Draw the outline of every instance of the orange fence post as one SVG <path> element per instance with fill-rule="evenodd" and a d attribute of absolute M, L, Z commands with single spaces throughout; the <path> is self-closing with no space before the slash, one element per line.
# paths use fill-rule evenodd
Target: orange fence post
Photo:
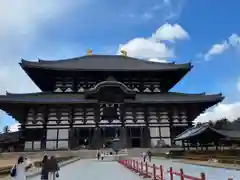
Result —
<path fill-rule="evenodd" d="M 180 180 L 184 180 L 184 173 L 182 167 L 180 170 Z"/>
<path fill-rule="evenodd" d="M 137 162 L 136 166 L 137 164 L 136 171 L 137 172 L 139 172 L 139 163 L 140 162 L 136 161 Z"/>
<path fill-rule="evenodd" d="M 140 169 L 141 172 L 139 173 L 144 174 L 143 167 L 143 162 L 141 160 L 141 171 Z"/>
<path fill-rule="evenodd" d="M 147 176 L 148 174 L 148 165 L 146 161 L 145 166 L 145 170 Z"/>
<path fill-rule="evenodd" d="M 156 180 L 156 168 L 154 163 L 153 166 L 153 180 Z"/>
<path fill-rule="evenodd" d="M 148 165 L 146 161 L 145 166 L 145 176 L 143 177 L 148 178 L 149 176 L 148 169 Z"/>
<path fill-rule="evenodd" d="M 173 170 L 171 166 L 169 171 L 170 175 L 170 180 L 173 180 Z"/>
<path fill-rule="evenodd" d="M 205 173 L 201 173 L 201 180 L 206 180 L 206 178 Z"/>
<path fill-rule="evenodd" d="M 164 179 L 163 174 L 163 168 L 161 164 L 160 166 L 160 178 L 158 179 L 163 180 Z"/>

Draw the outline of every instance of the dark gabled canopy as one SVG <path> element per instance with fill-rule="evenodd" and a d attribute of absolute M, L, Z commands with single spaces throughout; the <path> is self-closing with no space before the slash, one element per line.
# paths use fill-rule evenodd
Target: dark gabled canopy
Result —
<path fill-rule="evenodd" d="M 191 63 L 183 64 L 166 63 L 152 62 L 138 59 L 119 55 L 92 55 L 88 56 L 85 56 L 74 58 L 62 60 L 50 61 L 39 60 L 38 62 L 34 62 L 22 60 L 20 65 L 25 68 L 29 67 L 30 68 L 38 68 L 56 70 L 77 70 L 84 71 L 82 70 L 91 71 L 169 71 L 185 69 L 186 70 L 190 70 L 192 67 Z"/>
<path fill-rule="evenodd" d="M 116 99 L 114 100 L 121 99 L 129 99 L 127 98 L 135 99 L 136 93 L 137 92 L 135 92 L 129 88 L 124 84 L 115 80 L 116 79 L 111 79 L 99 83 L 92 88 L 84 92 L 86 98 L 92 98 L 105 100 L 110 101 Z"/>
<path fill-rule="evenodd" d="M 52 91 L 55 86 L 55 80 L 59 77 L 63 78 L 72 77 L 76 77 L 95 76 L 100 78 L 106 74 L 113 74 L 125 78 L 132 77 L 136 78 L 140 77 L 148 79 L 156 78 L 158 82 L 161 81 L 161 85 L 168 90 L 170 89 L 188 73 L 192 67 L 191 63 L 182 64 L 166 63 L 152 62 L 148 61 L 125 56 L 113 55 L 91 55 L 89 56 L 85 56 L 74 58 L 62 60 L 50 61 L 39 60 L 38 62 L 34 62 L 23 60 L 20 63 L 20 65 L 23 69 L 39 88 L 43 91 Z"/>
<path fill-rule="evenodd" d="M 211 127 L 207 124 L 205 124 L 198 127 L 193 127 L 188 129 L 179 135 L 174 139 L 175 141 L 184 140 L 205 141 L 210 141 L 214 139 L 216 140 L 225 139 L 240 139 L 240 135 L 239 131 L 233 130 L 218 130 Z"/>

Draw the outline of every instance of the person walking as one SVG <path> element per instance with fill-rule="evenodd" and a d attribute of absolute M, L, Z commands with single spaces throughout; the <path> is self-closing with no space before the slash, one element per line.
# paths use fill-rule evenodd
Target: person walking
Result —
<path fill-rule="evenodd" d="M 56 160 L 55 156 L 51 156 L 49 164 L 48 172 L 49 172 L 48 176 L 49 180 L 54 180 L 59 177 L 59 173 L 58 171 L 60 170 L 59 166 L 57 162 L 57 158 Z"/>
<path fill-rule="evenodd" d="M 41 180 L 48 180 L 48 176 L 49 174 L 48 169 L 49 165 L 48 164 L 49 162 L 48 155 L 44 155 L 41 163 Z"/>
<path fill-rule="evenodd" d="M 104 158 L 104 153 L 102 151 L 101 156 L 101 160 L 105 159 Z"/>
<path fill-rule="evenodd" d="M 151 162 L 152 154 L 153 153 L 149 150 L 147 153 L 149 161 L 150 162 Z"/>
<path fill-rule="evenodd" d="M 11 176 L 13 180 L 26 180 L 26 171 L 30 168 L 24 161 L 23 155 L 22 157 L 21 155 L 18 159 L 17 164 L 14 165 L 10 172 L 10 176 Z"/>
<path fill-rule="evenodd" d="M 98 148 L 97 153 L 97 159 L 100 160 L 100 152 Z"/>
<path fill-rule="evenodd" d="M 146 160 L 146 155 L 147 157 L 146 152 L 143 152 L 143 156 L 142 154 L 143 158 L 143 161 L 145 164 Z"/>

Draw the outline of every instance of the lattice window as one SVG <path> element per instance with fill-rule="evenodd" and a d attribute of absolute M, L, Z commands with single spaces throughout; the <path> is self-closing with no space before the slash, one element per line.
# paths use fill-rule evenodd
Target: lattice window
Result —
<path fill-rule="evenodd" d="M 48 124 L 51 124 L 56 125 L 58 123 L 57 112 L 58 112 L 56 108 L 51 108 L 49 109 L 48 118 Z"/>
<path fill-rule="evenodd" d="M 134 111 L 132 107 L 127 107 L 129 108 L 125 108 L 125 111 L 124 120 L 126 124 L 130 124 L 134 123 L 134 115 L 133 111 Z"/>
<path fill-rule="evenodd" d="M 69 78 L 64 79 L 64 92 L 73 92 L 73 79 L 69 77 Z"/>
<path fill-rule="evenodd" d="M 159 112 L 159 119 L 161 123 L 169 123 L 169 114 L 167 110 L 168 109 L 161 108 Z"/>
<path fill-rule="evenodd" d="M 175 108 L 173 112 L 172 119 L 172 120 L 175 125 L 176 122 L 176 124 L 180 123 L 180 119 L 181 121 L 180 116 L 178 109 Z"/>
<path fill-rule="evenodd" d="M 54 92 L 63 92 L 64 87 L 64 83 L 62 79 L 61 78 L 57 78 L 55 82 L 55 85 Z"/>
<path fill-rule="evenodd" d="M 85 118 L 86 122 L 85 123 L 90 125 L 94 125 L 95 123 L 95 109 L 93 108 L 86 108 L 85 111 L 86 111 L 85 114 Z"/>
<path fill-rule="evenodd" d="M 84 112 L 83 108 L 74 108 L 73 123 L 76 124 L 84 124 Z"/>
<path fill-rule="evenodd" d="M 137 124 L 145 124 L 145 122 L 144 109 L 142 108 L 136 108 L 135 111 L 135 119 Z"/>

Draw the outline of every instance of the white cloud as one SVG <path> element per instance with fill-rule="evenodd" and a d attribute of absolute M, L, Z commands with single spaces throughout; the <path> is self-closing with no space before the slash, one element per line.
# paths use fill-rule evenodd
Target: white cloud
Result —
<path fill-rule="evenodd" d="M 214 121 L 218 120 L 222 118 L 226 118 L 231 121 L 236 119 L 236 118 L 240 117 L 240 102 L 236 102 L 231 104 L 221 103 L 212 108 L 212 110 L 208 112 L 204 113 L 197 117 L 195 121 L 198 122 L 208 122 L 210 120 Z"/>
<path fill-rule="evenodd" d="M 32 33 L 38 29 L 42 24 L 48 22 L 52 22 L 56 17 L 64 15 L 69 10 L 73 7 L 75 3 L 69 3 L 68 1 L 60 0 L 40 0 L 42 1 L 34 0 L 25 0 L 17 1 L 1 0 L 0 3 L 0 35 L 13 34 L 27 34 Z"/>
<path fill-rule="evenodd" d="M 157 41 L 168 40 L 166 41 L 174 42 L 176 40 L 184 40 L 189 38 L 189 35 L 187 31 L 182 28 L 179 24 L 173 24 L 173 25 L 166 23 L 158 29 L 157 30 L 151 37 Z"/>
<path fill-rule="evenodd" d="M 240 45 L 240 36 L 239 36 L 236 34 L 232 34 L 228 39 L 230 45 L 232 45 L 234 47 L 239 47 Z"/>
<path fill-rule="evenodd" d="M 0 71 L 0 94 L 5 93 L 6 90 L 13 92 L 26 92 L 37 91 L 38 89 L 31 81 L 21 68 L 19 67 L 18 63 L 22 57 L 26 54 L 29 56 L 31 53 L 31 46 L 36 43 L 37 38 L 40 36 L 43 29 L 47 27 L 51 24 L 60 19 L 73 9 L 77 3 L 80 5 L 86 1 L 79 1 L 53 0 L 40 0 L 42 1 L 34 0 L 25 0 L 17 1 L 1 0 L 0 3 Z M 21 80 L 21 83 L 18 82 Z"/>
<path fill-rule="evenodd" d="M 181 26 L 177 24 L 173 25 L 167 24 L 165 24 L 159 28 L 155 34 L 154 34 L 150 37 L 145 38 L 141 37 L 135 38 L 129 41 L 125 44 L 120 45 L 118 50 L 118 54 L 119 54 L 121 49 L 123 49 L 127 51 L 128 56 L 142 58 L 147 59 L 151 59 L 151 61 L 156 61 L 156 58 L 158 62 L 159 62 L 163 60 L 165 61 L 169 58 L 175 57 L 174 50 L 166 45 L 162 40 L 166 40 L 173 41 L 183 39 L 190 36 L 188 34 Z M 181 28 L 183 32 L 182 32 L 178 34 L 174 34 L 174 32 L 178 32 L 179 27 L 181 27 Z M 168 34 L 166 31 L 166 26 L 170 26 L 168 27 L 171 32 Z M 164 31 L 160 30 L 159 29 L 164 29 L 162 30 Z M 184 35 L 183 31 L 186 34 Z"/>
<path fill-rule="evenodd" d="M 228 40 L 226 40 L 221 43 L 216 44 L 212 45 L 212 46 L 207 52 L 206 54 L 205 52 L 204 59 L 208 61 L 209 60 L 214 56 L 219 55 L 223 53 L 230 48 L 232 48 L 239 49 L 240 47 L 240 36 L 238 36 L 238 35 L 234 33 L 235 34 L 233 34 L 226 39 Z"/>
<path fill-rule="evenodd" d="M 229 47 L 229 45 L 227 41 L 223 41 L 225 42 L 218 44 L 214 44 L 210 49 L 204 56 L 205 60 L 210 60 L 211 57 L 217 55 L 224 53 Z"/>
<path fill-rule="evenodd" d="M 238 100 L 237 102 L 231 103 L 221 103 L 217 104 L 217 105 L 199 116 L 194 120 L 197 122 L 207 122 L 210 120 L 214 121 L 218 120 L 222 118 L 226 118 L 231 121 L 232 121 L 240 117 L 240 103 Z M 236 88 L 240 93 L 240 77 L 239 77 L 236 83 Z M 238 93 L 237 94 L 238 96 Z"/>
<path fill-rule="evenodd" d="M 175 56 L 173 50 L 169 49 L 164 43 L 154 41 L 150 39 L 146 38 L 136 38 L 129 41 L 129 42 L 123 45 L 120 45 L 118 52 L 120 52 L 121 49 L 123 49 L 127 51 L 128 56 L 142 58 L 150 59 L 153 58 L 167 58 Z"/>
<path fill-rule="evenodd" d="M 15 132 L 19 130 L 20 126 L 20 125 L 21 124 L 18 123 L 14 124 L 10 126 L 9 127 L 9 132 Z"/>

